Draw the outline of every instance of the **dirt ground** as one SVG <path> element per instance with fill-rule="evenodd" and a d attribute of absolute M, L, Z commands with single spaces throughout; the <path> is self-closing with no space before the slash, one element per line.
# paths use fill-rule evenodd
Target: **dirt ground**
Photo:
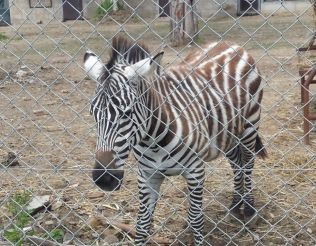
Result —
<path fill-rule="evenodd" d="M 110 225 L 117 221 L 134 227 L 138 205 L 135 161 L 131 156 L 125 168 L 127 174 L 121 190 L 113 193 L 102 192 L 93 183 L 90 176 L 94 162 L 95 132 L 93 119 L 89 114 L 89 101 L 94 94 L 95 83 L 87 78 L 82 68 L 83 54 L 87 48 L 93 50 L 106 60 L 109 47 L 109 39 L 116 33 L 121 31 L 136 39 L 140 38 L 149 45 L 153 53 L 169 42 L 166 38 L 169 28 L 168 21 L 158 20 L 151 23 L 149 28 L 140 20 L 133 19 L 121 25 L 111 21 L 92 23 L 81 21 L 60 23 L 54 22 L 38 25 L 27 23 L 18 28 L 2 26 L 0 30 L 10 38 L 1 42 L 0 63 L 0 161 L 4 160 L 10 151 L 17 154 L 20 165 L 8 168 L 0 166 L 0 232 L 10 224 L 6 205 L 12 195 L 23 189 L 30 189 L 34 195 L 50 195 L 52 207 L 45 212 L 34 215 L 30 225 L 38 234 L 60 227 L 75 245 L 130 245 L 128 237 L 118 229 Z M 232 193 L 232 173 L 227 162 L 222 158 L 208 164 L 204 196 L 205 228 L 206 240 L 209 245 L 316 245 L 316 166 L 315 157 L 316 133 L 311 133 L 311 146 L 305 146 L 302 141 L 302 110 L 300 102 L 296 48 L 306 43 L 313 27 L 310 15 L 304 14 L 298 17 L 294 14 L 281 15 L 277 13 L 269 18 L 258 16 L 243 17 L 236 22 L 229 17 L 216 19 L 200 25 L 202 31 L 197 46 L 222 39 L 242 44 L 256 59 L 266 84 L 264 90 L 262 121 L 260 131 L 269 154 L 268 160 L 257 160 L 254 173 L 255 196 L 259 220 L 253 229 L 246 228 L 239 220 L 229 221 L 225 220 Z M 181 177 L 169 177 L 161 189 L 161 196 L 155 213 L 153 230 L 159 238 L 170 239 L 173 245 L 191 245 L 192 237 L 184 228 L 187 210 L 186 187 Z M 163 62 L 166 68 L 178 61 L 193 47 L 167 47 Z"/>

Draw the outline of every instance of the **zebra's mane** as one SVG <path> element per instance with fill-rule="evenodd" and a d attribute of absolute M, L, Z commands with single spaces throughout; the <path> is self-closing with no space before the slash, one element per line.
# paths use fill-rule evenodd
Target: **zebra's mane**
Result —
<path fill-rule="evenodd" d="M 111 73 L 111 71 L 113 67 L 116 63 L 127 64 L 125 65 L 133 64 L 143 59 L 150 57 L 150 53 L 148 48 L 147 47 L 147 46 L 142 43 L 134 42 L 130 40 L 123 36 L 120 35 L 115 37 L 112 40 L 112 48 L 110 52 L 110 58 L 106 65 L 105 66 L 106 68 L 101 76 L 101 81 L 105 81 Z"/>
<path fill-rule="evenodd" d="M 117 36 L 112 39 L 112 49 L 110 58 L 107 64 L 107 68 L 109 69 L 116 63 L 134 64 L 135 63 L 150 56 L 148 48 L 142 43 L 133 42 L 133 41 L 127 39 L 126 37 L 122 36 Z"/>

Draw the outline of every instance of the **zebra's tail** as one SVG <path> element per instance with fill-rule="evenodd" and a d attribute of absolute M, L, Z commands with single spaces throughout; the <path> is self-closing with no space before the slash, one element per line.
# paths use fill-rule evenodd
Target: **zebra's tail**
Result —
<path fill-rule="evenodd" d="M 257 135 L 256 140 L 255 151 L 260 158 L 264 159 L 266 158 L 268 154 L 262 142 L 260 137 L 258 136 L 260 135 Z"/>

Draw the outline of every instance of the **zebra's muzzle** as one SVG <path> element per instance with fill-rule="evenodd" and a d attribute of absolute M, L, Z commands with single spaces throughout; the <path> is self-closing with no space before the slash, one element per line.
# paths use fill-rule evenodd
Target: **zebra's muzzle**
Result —
<path fill-rule="evenodd" d="M 119 189 L 123 180 L 124 172 L 123 170 L 116 169 L 115 166 L 115 161 L 111 152 L 107 152 L 101 151 L 103 152 L 97 152 L 96 161 L 94 169 L 92 173 L 92 176 L 95 183 L 98 186 L 102 189 L 106 191 L 114 191 Z"/>

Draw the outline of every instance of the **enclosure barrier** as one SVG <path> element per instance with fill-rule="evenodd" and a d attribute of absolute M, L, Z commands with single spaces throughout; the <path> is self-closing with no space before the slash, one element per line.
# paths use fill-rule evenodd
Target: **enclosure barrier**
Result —
<path fill-rule="evenodd" d="M 305 1 L 215 0 L 169 0 L 163 1 L 125 0 L 31 0 L 27 1 L 5 0 L 0 3 L 0 240 L 0 245 L 133 245 L 139 204 L 137 180 L 138 163 L 131 153 L 124 166 L 125 174 L 120 190 L 107 192 L 99 189 L 92 178 L 96 152 L 97 135 L 95 119 L 90 113 L 90 105 L 95 95 L 96 88 L 100 82 L 89 78 L 84 68 L 84 55 L 87 50 L 93 51 L 104 63 L 108 61 L 113 38 L 122 35 L 136 42 L 142 42 L 148 46 L 152 55 L 165 51 L 161 63 L 163 73 L 182 61 L 190 51 L 204 49 L 211 42 L 235 43 L 246 49 L 254 58 L 263 80 L 263 95 L 259 134 L 268 153 L 267 159 L 256 159 L 253 174 L 253 190 L 256 212 L 256 223 L 247 223 L 241 218 L 227 216 L 233 193 L 234 175 L 226 159 L 222 157 L 205 163 L 206 177 L 203 192 L 203 211 L 205 222 L 203 233 L 204 245 L 316 245 L 316 169 L 315 152 L 316 138 L 314 121 L 304 117 L 303 109 L 316 114 L 315 89 L 312 84 L 308 88 L 301 84 L 301 77 L 315 75 L 315 63 L 313 51 L 308 49 L 311 38 L 315 36 L 314 2 Z M 160 191 L 152 225 L 152 234 L 147 241 L 147 245 L 193 245 L 193 237 L 187 223 L 188 200 L 189 192 L 182 176 L 166 176 Z M 303 46 L 310 52 L 298 52 Z M 309 144 L 304 144 L 304 138 L 309 136 Z"/>

